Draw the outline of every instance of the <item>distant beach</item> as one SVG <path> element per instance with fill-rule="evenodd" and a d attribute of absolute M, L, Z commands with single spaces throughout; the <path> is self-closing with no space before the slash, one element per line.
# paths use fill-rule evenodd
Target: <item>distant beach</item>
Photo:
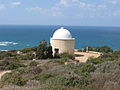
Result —
<path fill-rule="evenodd" d="M 39 41 L 44 40 L 46 40 L 48 43 L 50 38 L 56 29 L 60 28 L 62 26 L 49 26 L 27 25 L 28 26 L 18 25 L 20 26 L 15 25 L 9 26 L 11 25 L 1 25 L 0 28 L 0 50 L 9 50 L 16 49 L 27 48 L 35 46 L 39 44 Z M 63 26 L 66 28 L 70 30 L 73 36 L 76 40 L 75 44 L 75 48 L 78 49 L 87 46 L 100 46 L 107 45 L 114 49 L 115 50 L 120 50 L 120 27 L 94 27 L 76 26 Z"/>

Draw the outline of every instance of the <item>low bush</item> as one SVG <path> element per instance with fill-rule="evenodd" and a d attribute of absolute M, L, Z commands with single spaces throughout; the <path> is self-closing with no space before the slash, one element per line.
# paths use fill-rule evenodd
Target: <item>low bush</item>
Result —
<path fill-rule="evenodd" d="M 2 60 L 4 61 L 0 61 L 0 70 L 11 70 L 16 69 L 22 67 L 26 67 L 26 65 L 18 63 L 18 61 L 17 63 L 15 59 L 15 61 L 9 60 Z"/>
<path fill-rule="evenodd" d="M 73 54 L 71 54 L 64 52 L 65 53 L 61 53 L 60 56 L 62 59 L 67 59 L 65 60 L 70 59 L 74 59 L 75 58 Z"/>
<path fill-rule="evenodd" d="M 27 84 L 30 88 L 31 84 L 35 86 L 35 89 L 42 90 L 119 90 L 120 88 L 120 61 L 118 60 L 120 57 L 119 51 L 115 53 L 112 53 L 104 54 L 101 56 L 97 58 L 92 58 L 92 57 L 85 63 L 81 63 L 65 65 L 64 64 L 65 61 L 71 59 L 71 55 L 69 58 L 69 55 L 65 53 L 60 59 L 55 59 L 49 60 L 44 64 L 42 65 L 34 61 L 30 62 L 27 67 L 21 66 L 20 68 L 18 67 L 21 62 L 19 64 L 18 61 L 6 61 L 0 61 L 0 67 L 3 66 L 8 68 L 9 65 L 11 65 L 12 69 L 16 69 L 11 73 L 8 73 L 3 76 L 0 83 L 1 83 L 4 85 L 9 85 L 14 84 L 12 85 L 17 85 L 25 87 Z"/>
<path fill-rule="evenodd" d="M 46 82 L 44 81 L 50 78 L 54 76 L 53 75 L 48 73 L 49 74 L 45 73 L 47 74 L 43 73 L 45 74 L 39 74 L 33 78 L 33 80 L 37 80 L 41 82 L 41 83 Z"/>
<path fill-rule="evenodd" d="M 9 70 L 12 70 L 17 69 L 21 67 L 26 67 L 26 65 L 22 64 L 11 64 L 7 66 Z"/>
<path fill-rule="evenodd" d="M 34 67 L 29 69 L 29 73 L 34 74 L 40 74 L 42 71 L 41 67 Z"/>
<path fill-rule="evenodd" d="M 120 76 L 119 78 L 120 74 L 120 66 L 119 62 L 113 61 L 108 61 L 104 62 L 100 64 L 97 65 L 97 69 L 93 72 L 91 74 L 91 86 L 90 90 L 119 90 L 120 88 L 120 84 L 119 86 L 120 82 Z"/>
<path fill-rule="evenodd" d="M 88 88 L 89 86 L 90 81 L 89 80 L 82 77 L 81 78 L 75 77 L 69 77 L 59 76 L 55 76 L 57 77 L 53 77 L 53 78 L 48 80 L 47 83 L 49 86 L 54 86 L 54 87 L 59 85 L 60 86 L 70 87 L 74 87 L 82 89 L 84 89 L 84 90 Z"/>
<path fill-rule="evenodd" d="M 2 83 L 7 84 L 12 84 L 16 85 L 21 86 L 25 85 L 27 81 L 27 79 L 22 77 L 20 73 L 16 72 L 14 73 L 6 73 L 3 77 L 2 75 L 1 81 Z"/>
<path fill-rule="evenodd" d="M 87 63 L 99 64 L 104 62 L 107 61 L 118 61 L 120 57 L 120 54 L 104 54 L 99 57 L 97 58 L 92 58 L 92 57 L 87 60 Z"/>
<path fill-rule="evenodd" d="M 32 66 L 37 66 L 39 63 L 35 61 L 31 61 L 33 62 L 30 62 L 29 66 L 34 67 Z"/>
<path fill-rule="evenodd" d="M 90 72 L 94 72 L 96 68 L 95 67 L 93 64 L 81 64 L 78 66 L 79 67 L 75 69 L 75 73 L 79 75 L 84 75 L 82 74 L 88 73 L 89 75 Z"/>
<path fill-rule="evenodd" d="M 98 58 L 90 58 L 87 60 L 87 64 L 88 63 L 98 64 L 103 62 L 103 60 Z"/>
<path fill-rule="evenodd" d="M 113 53 L 112 47 L 111 49 L 109 46 L 94 47 L 88 46 L 86 47 L 85 47 L 79 50 L 80 51 L 86 52 L 87 51 L 93 51 L 105 53 Z"/>
<path fill-rule="evenodd" d="M 21 52 L 26 53 L 33 51 L 32 50 L 32 48 L 25 48 L 21 50 Z"/>

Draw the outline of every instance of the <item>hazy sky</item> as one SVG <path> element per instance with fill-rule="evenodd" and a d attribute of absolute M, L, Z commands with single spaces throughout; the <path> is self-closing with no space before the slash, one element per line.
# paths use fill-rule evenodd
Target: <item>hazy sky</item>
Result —
<path fill-rule="evenodd" d="M 71 25 L 90 26 L 120 26 L 120 0 L 0 0 L 0 24 L 20 24 L 24 25 L 25 24 L 30 25 L 28 24 L 37 25 Z"/>

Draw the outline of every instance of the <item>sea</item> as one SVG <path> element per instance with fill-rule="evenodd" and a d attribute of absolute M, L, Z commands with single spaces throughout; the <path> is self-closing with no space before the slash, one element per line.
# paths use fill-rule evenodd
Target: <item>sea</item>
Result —
<path fill-rule="evenodd" d="M 78 49 L 88 46 L 96 47 L 97 46 L 102 46 L 106 45 L 111 47 L 114 50 L 120 50 L 120 27 L 106 27 L 88 26 L 63 26 L 45 25 L 0 25 L 0 50 L 15 50 L 25 48 L 30 48 L 39 45 L 39 42 L 42 40 L 46 40 L 48 43 L 49 45 L 50 39 L 55 31 L 61 27 L 63 27 L 69 30 L 74 38 L 75 38 L 75 48 Z"/>

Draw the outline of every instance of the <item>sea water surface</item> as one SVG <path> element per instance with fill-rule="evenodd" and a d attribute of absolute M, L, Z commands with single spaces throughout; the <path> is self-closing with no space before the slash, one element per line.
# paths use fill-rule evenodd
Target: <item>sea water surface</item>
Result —
<path fill-rule="evenodd" d="M 7 50 L 18 49 L 27 48 L 35 46 L 37 46 L 41 40 L 46 40 L 49 44 L 50 37 L 52 37 L 52 36 L 55 31 L 56 30 L 60 28 L 62 26 L 48 26 L 42 25 L 44 26 L 38 25 L 0 25 L 0 50 Z M 115 50 L 120 50 L 120 27 L 97 27 L 79 26 L 64 26 L 64 28 L 68 29 L 72 34 L 73 38 L 75 38 L 75 48 L 78 49 L 87 46 L 100 46 L 107 45 L 114 49 Z"/>

